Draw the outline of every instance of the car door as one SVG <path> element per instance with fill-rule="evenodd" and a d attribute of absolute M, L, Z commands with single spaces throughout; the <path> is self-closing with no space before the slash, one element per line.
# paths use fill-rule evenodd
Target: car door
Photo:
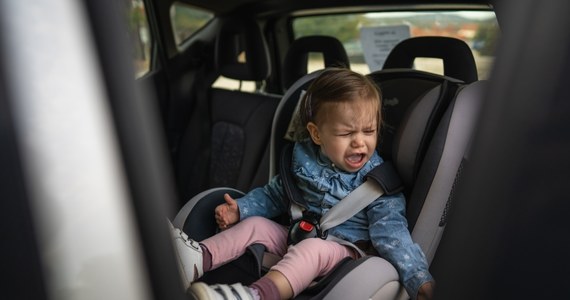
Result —
<path fill-rule="evenodd" d="M 151 107 L 151 98 L 139 90 L 135 83 L 127 39 L 122 3 L 114 1 L 1 1 L 0 6 L 0 74 L 1 190 L 2 270 L 1 297 L 5 299 L 150 299 L 155 298 L 182 299 L 165 218 L 173 197 L 166 166 L 167 156 L 160 143 L 158 117 Z"/>

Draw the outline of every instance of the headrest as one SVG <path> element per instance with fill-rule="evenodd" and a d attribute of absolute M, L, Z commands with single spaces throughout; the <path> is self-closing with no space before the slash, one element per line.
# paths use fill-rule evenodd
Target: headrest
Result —
<path fill-rule="evenodd" d="M 269 169 L 271 177 L 277 174 L 279 169 L 279 160 L 281 151 L 289 141 L 286 138 L 292 120 L 295 114 L 295 111 L 299 103 L 303 91 L 308 89 L 313 80 L 319 76 L 325 70 L 322 69 L 303 76 L 293 83 L 283 96 L 277 108 L 273 119 L 270 144 L 270 162 Z"/>
<path fill-rule="evenodd" d="M 223 22 L 216 40 L 215 57 L 216 66 L 222 76 L 237 80 L 256 81 L 261 81 L 267 79 L 271 72 L 267 46 L 259 25 L 253 19 L 247 18 L 230 19 Z"/>
<path fill-rule="evenodd" d="M 297 80 L 308 73 L 308 54 L 312 52 L 322 53 L 324 60 L 324 67 L 342 66 L 349 68 L 350 65 L 347 53 L 342 43 L 336 38 L 329 36 L 316 36 L 306 36 L 295 40 L 290 46 L 285 57 L 283 65 L 283 86 L 287 89 Z"/>
<path fill-rule="evenodd" d="M 463 41 L 455 38 L 435 36 L 429 37 L 416 37 L 404 40 L 395 46 L 386 59 L 383 69 L 404 68 L 412 68 L 415 58 L 419 57 L 438 58 L 443 60 L 444 71 L 444 75 L 451 77 L 470 83 L 478 80 L 477 70 L 472 52 L 468 45 Z"/>

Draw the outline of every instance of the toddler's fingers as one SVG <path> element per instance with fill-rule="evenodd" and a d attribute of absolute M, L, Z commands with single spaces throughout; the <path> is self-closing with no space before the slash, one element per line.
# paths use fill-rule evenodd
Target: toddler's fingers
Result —
<path fill-rule="evenodd" d="M 227 194 L 224 194 L 224 199 L 229 206 L 236 206 L 237 204 L 236 200 L 232 198 L 229 194 L 225 193 Z"/>

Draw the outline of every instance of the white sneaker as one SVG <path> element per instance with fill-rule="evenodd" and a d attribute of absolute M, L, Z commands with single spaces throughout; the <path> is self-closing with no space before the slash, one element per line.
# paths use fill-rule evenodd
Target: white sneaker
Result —
<path fill-rule="evenodd" d="M 231 285 L 225 284 L 208 285 L 202 282 L 198 282 L 192 284 L 188 292 L 192 295 L 197 299 L 204 300 L 254 300 L 254 298 L 250 291 L 248 287 L 244 287 L 241 283 L 236 283 Z"/>
<path fill-rule="evenodd" d="M 183 232 L 179 228 L 174 228 L 169 221 L 173 241 L 180 272 L 184 286 L 184 290 L 187 290 L 192 282 L 199 278 L 203 275 L 203 252 L 198 242 L 191 239 Z"/>

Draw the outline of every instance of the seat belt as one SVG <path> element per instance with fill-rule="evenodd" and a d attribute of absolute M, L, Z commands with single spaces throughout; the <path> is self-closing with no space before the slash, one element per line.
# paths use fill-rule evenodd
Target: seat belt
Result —
<path fill-rule="evenodd" d="M 355 189 L 323 215 L 320 220 L 320 226 L 322 231 L 324 232 L 331 228 L 341 224 L 365 208 L 376 199 L 377 199 L 385 193 L 380 186 L 373 181 L 366 181 Z"/>
<path fill-rule="evenodd" d="M 367 180 L 350 193 L 321 217 L 320 222 L 321 231 L 326 231 L 329 229 L 341 224 L 353 216 L 366 207 L 375 200 L 385 194 L 390 195 L 403 191 L 403 185 L 401 180 L 391 162 L 387 161 L 373 168 L 365 177 Z"/>
<path fill-rule="evenodd" d="M 391 162 L 387 161 L 375 167 L 365 175 L 366 181 L 350 193 L 320 218 L 309 212 L 307 202 L 302 196 L 301 192 L 294 182 L 290 166 L 292 155 L 292 145 L 288 144 L 284 149 L 281 158 L 280 173 L 286 194 L 289 199 L 289 206 L 291 214 L 291 226 L 289 235 L 290 243 L 295 243 L 307 237 L 318 237 L 327 239 L 329 229 L 341 224 L 365 208 L 371 203 L 383 195 L 392 195 L 403 191 L 403 184 Z"/>

